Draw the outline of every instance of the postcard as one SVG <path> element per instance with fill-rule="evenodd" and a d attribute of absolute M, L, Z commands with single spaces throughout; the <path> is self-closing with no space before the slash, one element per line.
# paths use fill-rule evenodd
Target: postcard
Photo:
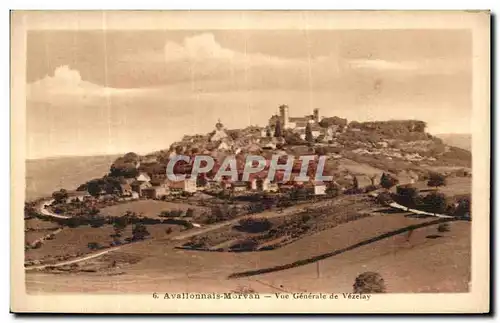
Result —
<path fill-rule="evenodd" d="M 484 313 L 490 312 L 490 207 L 490 11 L 11 11 L 11 312 L 114 313 Z"/>

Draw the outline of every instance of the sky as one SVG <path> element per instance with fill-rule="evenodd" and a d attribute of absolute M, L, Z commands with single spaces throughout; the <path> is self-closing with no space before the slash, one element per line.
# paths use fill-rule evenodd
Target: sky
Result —
<path fill-rule="evenodd" d="M 114 154 L 132 151 L 144 153 L 166 148 L 185 134 L 210 132 L 219 118 L 227 128 L 239 128 L 251 125 L 264 125 L 281 103 L 289 106 L 291 116 L 303 116 L 318 107 L 322 116 L 338 116 L 357 121 L 400 119 L 419 119 L 427 122 L 430 133 L 470 133 L 472 80 L 471 33 L 465 30 L 241 30 L 73 31 L 29 31 L 27 41 L 27 158 L 41 158 L 54 156 Z"/>

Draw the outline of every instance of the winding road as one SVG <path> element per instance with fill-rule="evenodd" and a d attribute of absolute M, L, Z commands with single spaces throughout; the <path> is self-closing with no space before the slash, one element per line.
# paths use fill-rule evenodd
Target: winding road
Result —
<path fill-rule="evenodd" d="M 50 211 L 46 207 L 51 205 L 52 204 L 54 200 L 52 199 L 48 200 L 42 200 L 39 206 L 38 209 L 40 213 L 46 216 L 62 219 L 67 219 L 71 218 L 69 216 L 59 215 Z"/>

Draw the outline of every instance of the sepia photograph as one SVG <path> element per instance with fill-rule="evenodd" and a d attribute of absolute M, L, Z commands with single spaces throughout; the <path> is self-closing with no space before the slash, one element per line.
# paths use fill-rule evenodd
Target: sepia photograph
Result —
<path fill-rule="evenodd" d="M 236 312 L 257 313 L 468 312 L 489 312 L 490 62 L 490 13 L 486 11 L 96 11 L 12 11 L 11 16 L 11 130 L 12 200 L 11 228 L 13 312 Z"/>

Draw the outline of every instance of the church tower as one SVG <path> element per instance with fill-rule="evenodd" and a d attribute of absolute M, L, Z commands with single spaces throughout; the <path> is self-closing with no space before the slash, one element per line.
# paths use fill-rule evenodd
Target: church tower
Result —
<path fill-rule="evenodd" d="M 316 107 L 313 111 L 313 117 L 315 122 L 318 123 L 320 122 L 320 118 L 319 109 L 317 108 Z"/>
<path fill-rule="evenodd" d="M 283 125 L 284 130 L 285 129 L 289 128 L 289 109 L 287 105 L 281 105 L 279 108 L 280 118 Z"/>

